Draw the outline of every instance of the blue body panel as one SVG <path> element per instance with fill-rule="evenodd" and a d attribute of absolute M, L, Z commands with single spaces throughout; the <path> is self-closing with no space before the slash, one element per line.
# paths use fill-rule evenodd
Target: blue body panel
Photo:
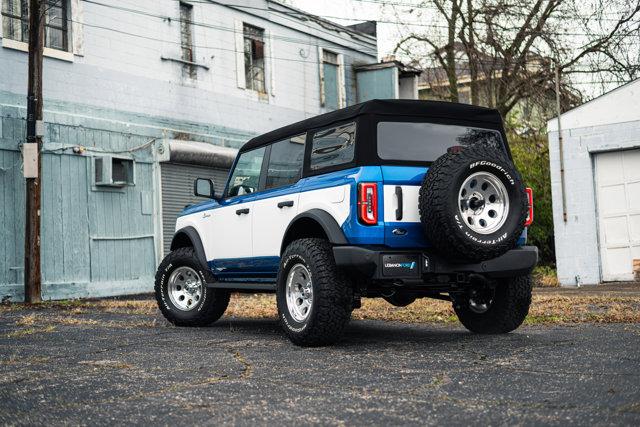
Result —
<path fill-rule="evenodd" d="M 353 245 L 377 245 L 400 249 L 424 249 L 430 246 L 425 238 L 421 222 L 384 222 L 384 192 L 383 185 L 403 185 L 414 186 L 421 185 L 428 168 L 412 166 L 362 166 L 305 178 L 292 185 L 288 186 L 221 200 L 210 200 L 187 207 L 181 212 L 181 216 L 246 202 L 297 193 L 350 184 L 350 214 L 341 227 L 348 242 Z M 273 282 L 276 278 L 280 260 L 280 256 L 266 256 L 267 257 L 231 258 L 208 261 L 209 267 L 217 280 L 240 282 Z M 357 219 L 357 185 L 361 182 L 375 182 L 378 186 L 378 204 L 379 220 L 376 225 L 364 225 Z M 526 244 L 527 230 L 525 229 L 518 241 L 518 246 Z M 396 229 L 402 229 L 406 234 L 400 235 L 392 233 Z"/>

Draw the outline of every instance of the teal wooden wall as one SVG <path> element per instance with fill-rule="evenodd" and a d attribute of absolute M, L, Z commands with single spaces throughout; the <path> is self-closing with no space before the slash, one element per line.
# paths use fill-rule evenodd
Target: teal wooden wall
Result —
<path fill-rule="evenodd" d="M 153 151 L 162 138 L 185 138 L 237 147 L 252 135 L 209 128 L 191 123 L 176 123 L 151 117 L 132 116 L 112 111 L 87 111 L 77 106 L 53 105 L 57 110 L 45 109 L 46 134 L 42 158 L 42 270 L 44 299 L 56 299 L 138 293 L 152 291 L 156 265 L 156 244 L 159 240 L 154 222 L 162 219 L 153 212 L 153 201 L 160 186 L 156 179 Z M 7 103 L 7 94 L 0 93 L 0 232 L 0 299 L 21 301 L 23 297 L 24 213 L 25 198 L 19 147 L 25 136 L 25 111 L 20 99 L 14 98 Z M 135 184 L 121 188 L 101 188 L 93 185 L 92 157 L 102 153 L 110 153 L 135 159 Z M 71 146 L 86 146 L 84 154 L 73 154 Z M 133 148 L 146 144 L 145 149 L 129 152 Z"/>

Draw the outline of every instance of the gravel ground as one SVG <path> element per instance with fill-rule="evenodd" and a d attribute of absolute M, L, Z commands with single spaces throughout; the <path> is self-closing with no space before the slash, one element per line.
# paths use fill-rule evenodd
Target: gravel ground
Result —
<path fill-rule="evenodd" d="M 177 328 L 169 325 L 158 315 L 58 308 L 36 309 L 25 308 L 0 312 L 0 424 L 162 424 L 312 424 L 395 425 L 454 424 L 640 425 L 640 324 L 583 324 L 564 326 L 528 326 L 504 336 L 474 336 L 457 325 L 393 323 L 369 320 L 352 322 L 343 341 L 332 348 L 298 349 L 282 336 L 275 320 L 227 318 L 208 328 Z"/>

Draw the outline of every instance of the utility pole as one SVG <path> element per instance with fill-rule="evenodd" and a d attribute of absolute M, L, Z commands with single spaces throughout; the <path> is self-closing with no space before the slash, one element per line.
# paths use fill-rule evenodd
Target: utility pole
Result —
<path fill-rule="evenodd" d="M 563 139 L 561 123 L 561 112 L 560 89 L 560 71 L 559 62 L 555 61 L 555 85 L 556 97 L 557 119 L 558 130 L 559 152 L 560 171 L 561 191 L 563 222 L 567 223 L 567 208 L 565 186 L 565 175 L 564 158 Z"/>
<path fill-rule="evenodd" d="M 29 0 L 29 39 L 28 70 L 27 107 L 27 141 L 23 148 L 24 174 L 26 182 L 25 248 L 24 271 L 25 303 L 36 303 L 41 301 L 41 259 L 40 255 L 41 241 L 41 159 L 43 119 L 42 80 L 43 61 L 44 15 L 44 5 L 43 0 Z"/>

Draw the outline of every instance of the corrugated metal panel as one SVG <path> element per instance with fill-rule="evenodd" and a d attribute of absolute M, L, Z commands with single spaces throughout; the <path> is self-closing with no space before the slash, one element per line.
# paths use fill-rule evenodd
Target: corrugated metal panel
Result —
<path fill-rule="evenodd" d="M 204 167 L 200 166 L 171 163 L 161 163 L 162 190 L 163 238 L 164 254 L 168 254 L 170 245 L 175 229 L 176 218 L 186 205 L 196 203 L 206 199 L 194 196 L 193 191 L 193 183 L 196 178 L 209 178 L 214 180 L 216 194 L 221 194 L 224 189 L 228 173 L 227 169 Z"/>

